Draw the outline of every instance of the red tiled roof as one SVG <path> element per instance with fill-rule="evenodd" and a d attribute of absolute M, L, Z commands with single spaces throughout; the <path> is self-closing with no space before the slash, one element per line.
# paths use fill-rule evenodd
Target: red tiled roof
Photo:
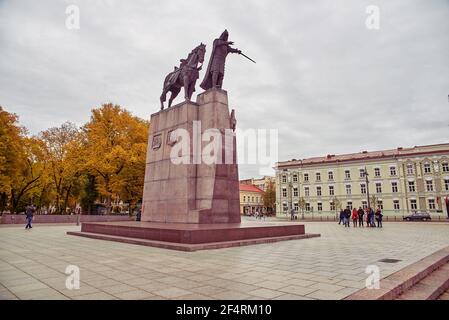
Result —
<path fill-rule="evenodd" d="M 378 151 L 364 151 L 356 153 L 343 154 L 339 155 L 329 155 L 321 157 L 315 157 L 299 160 L 295 159 L 276 163 L 278 167 L 307 165 L 318 164 L 323 164 L 337 162 L 365 160 L 384 158 L 392 158 L 404 156 L 408 156 L 437 153 L 449 153 L 449 143 L 445 144 L 441 144 L 421 146 L 417 146 L 410 148 L 405 148 L 399 147 L 395 149 L 382 150 Z"/>
<path fill-rule="evenodd" d="M 240 184 L 239 187 L 240 191 L 245 191 L 252 192 L 263 193 L 263 190 L 262 190 L 257 187 L 253 185 L 244 184 Z"/>

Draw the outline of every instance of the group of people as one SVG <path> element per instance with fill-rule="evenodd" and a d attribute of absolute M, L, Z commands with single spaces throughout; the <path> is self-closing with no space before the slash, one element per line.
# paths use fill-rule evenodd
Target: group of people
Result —
<path fill-rule="evenodd" d="M 382 227 L 382 221 L 383 215 L 381 209 L 379 208 L 375 211 L 369 207 L 364 210 L 360 206 L 359 209 L 353 208 L 352 211 L 348 208 L 340 211 L 339 224 L 343 223 L 344 227 L 350 227 L 350 220 L 354 221 L 353 222 L 353 227 L 364 227 L 364 222 L 366 222 L 367 227 L 376 227 L 376 221 L 377 223 L 377 227 L 380 228 Z M 364 218 L 366 214 L 366 218 Z"/>

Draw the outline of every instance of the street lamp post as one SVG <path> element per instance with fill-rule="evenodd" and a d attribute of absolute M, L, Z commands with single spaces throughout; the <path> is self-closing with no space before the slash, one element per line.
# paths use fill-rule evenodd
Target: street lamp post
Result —
<path fill-rule="evenodd" d="M 370 208 L 370 204 L 369 189 L 369 184 L 368 175 L 369 175 L 367 171 L 367 169 L 365 166 L 364 173 L 366 183 L 366 187 L 367 201 L 367 207 Z"/>

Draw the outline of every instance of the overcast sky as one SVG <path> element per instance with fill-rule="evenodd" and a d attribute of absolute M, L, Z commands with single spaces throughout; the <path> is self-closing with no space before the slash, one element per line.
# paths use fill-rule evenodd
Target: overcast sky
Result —
<path fill-rule="evenodd" d="M 397 0 L 243 1 L 117 1 L 0 0 L 0 103 L 7 111 L 17 113 L 22 123 L 34 134 L 68 120 L 80 125 L 88 121 L 91 109 L 107 102 L 119 104 L 138 116 L 146 119 L 159 109 L 159 97 L 165 75 L 200 42 L 207 43 L 206 64 L 209 58 L 212 42 L 226 27 L 236 47 L 256 60 L 256 65 L 237 55 L 228 55 L 223 88 L 228 91 L 230 107 L 235 109 L 239 128 L 270 128 L 279 130 L 279 160 L 352 152 L 449 142 L 449 0 Z M 80 13 L 80 30 L 66 29 L 66 7 L 71 4 L 79 5 Z M 380 8 L 380 30 L 366 28 L 366 8 L 371 4 Z M 240 166 L 240 178 L 259 175 L 256 166 Z"/>

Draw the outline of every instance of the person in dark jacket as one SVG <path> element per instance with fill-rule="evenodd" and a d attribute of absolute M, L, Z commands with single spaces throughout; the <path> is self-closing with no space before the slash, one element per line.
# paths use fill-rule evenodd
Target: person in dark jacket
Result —
<path fill-rule="evenodd" d="M 366 217 L 367 227 L 371 227 L 372 226 L 371 223 L 371 214 L 372 210 L 369 206 L 366 210 Z"/>
<path fill-rule="evenodd" d="M 141 216 L 142 210 L 140 207 L 136 215 L 136 221 L 141 221 Z"/>
<path fill-rule="evenodd" d="M 382 218 L 383 216 L 380 208 L 379 207 L 376 211 L 375 216 L 375 218 L 377 222 L 377 227 L 380 228 L 382 227 Z"/>
<path fill-rule="evenodd" d="M 345 227 L 350 227 L 350 220 L 351 212 L 349 208 L 346 208 L 344 211 L 344 223 Z"/>
<path fill-rule="evenodd" d="M 339 223 L 337 224 L 341 225 L 339 224 L 344 223 L 344 211 L 342 208 L 340 211 L 339 218 Z"/>
<path fill-rule="evenodd" d="M 358 217 L 359 227 L 364 226 L 364 222 L 363 220 L 365 212 L 364 211 L 361 207 L 359 207 L 358 212 Z"/>
<path fill-rule="evenodd" d="M 26 217 L 26 221 L 27 223 L 25 229 L 31 229 L 32 227 L 32 223 L 34 212 L 34 207 L 30 205 L 26 207 L 26 212 L 25 210 Z"/>

